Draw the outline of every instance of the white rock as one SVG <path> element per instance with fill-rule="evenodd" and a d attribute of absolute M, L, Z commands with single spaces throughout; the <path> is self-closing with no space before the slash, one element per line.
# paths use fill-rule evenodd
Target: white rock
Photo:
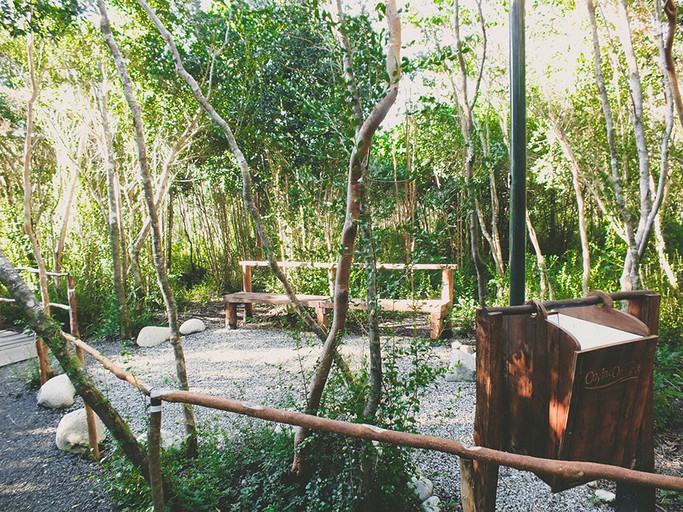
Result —
<path fill-rule="evenodd" d="M 184 322 L 179 328 L 180 334 L 185 335 L 205 331 L 206 327 L 203 321 L 195 318 L 191 318 Z"/>
<path fill-rule="evenodd" d="M 475 356 L 462 350 L 462 348 L 452 348 L 449 368 L 446 377 L 446 381 L 473 381 L 475 377 L 476 364 L 476 360 Z"/>
<path fill-rule="evenodd" d="M 180 450 L 182 447 L 183 441 L 182 437 L 172 432 L 162 428 L 160 432 L 161 436 L 161 445 L 164 450 L 174 449 L 175 450 Z M 136 439 L 140 442 L 146 444 L 148 439 L 148 433 L 139 434 Z"/>
<path fill-rule="evenodd" d="M 137 345 L 141 347 L 154 347 L 170 339 L 171 331 L 169 327 L 149 326 L 145 326 L 139 333 L 137 339 Z"/>
<path fill-rule="evenodd" d="M 75 453 L 81 453 L 89 450 L 89 440 L 87 420 L 85 409 L 79 409 L 65 415 L 61 420 L 57 428 L 56 439 L 56 445 L 60 450 Z M 95 420 L 98 444 L 106 438 L 106 430 L 104 425 L 97 415 L 95 415 Z"/>
<path fill-rule="evenodd" d="M 76 391 L 70 380 L 66 374 L 62 374 L 48 380 L 40 389 L 37 397 L 38 405 L 50 408 L 57 409 L 70 407 L 74 402 L 74 398 Z"/>
<path fill-rule="evenodd" d="M 441 508 L 440 507 L 440 499 L 436 496 L 432 496 L 426 500 L 422 504 L 422 508 L 424 512 L 440 512 Z"/>
<path fill-rule="evenodd" d="M 608 491 L 600 489 L 599 489 L 595 491 L 595 496 L 600 500 L 607 503 L 611 503 L 611 502 L 615 501 L 616 497 L 615 493 Z"/>
<path fill-rule="evenodd" d="M 473 345 L 462 345 L 460 348 L 460 350 L 466 353 L 474 355 L 476 351 L 476 347 Z"/>
<path fill-rule="evenodd" d="M 432 496 L 433 492 L 433 484 L 430 480 L 423 476 L 418 477 L 414 476 L 408 484 L 408 488 L 414 492 L 414 493 L 422 503 Z"/>

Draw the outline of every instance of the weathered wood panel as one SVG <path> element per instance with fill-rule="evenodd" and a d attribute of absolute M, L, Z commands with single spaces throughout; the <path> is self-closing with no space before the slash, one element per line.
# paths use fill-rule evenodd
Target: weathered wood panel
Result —
<path fill-rule="evenodd" d="M 17 362 L 37 357 L 35 341 L 35 336 L 6 330 L 0 330 L 0 366 L 5 366 Z"/>

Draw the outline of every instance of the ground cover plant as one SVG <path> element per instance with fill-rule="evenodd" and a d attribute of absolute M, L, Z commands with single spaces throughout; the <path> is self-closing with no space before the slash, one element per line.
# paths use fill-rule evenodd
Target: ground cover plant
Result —
<path fill-rule="evenodd" d="M 46 308 L 66 298 L 46 271 L 69 271 L 75 278 L 82 336 L 132 339 L 143 326 L 159 322 L 165 309 L 168 323 L 176 332 L 175 302 L 184 309 L 241 289 L 240 259 L 269 259 L 275 272 L 265 271 L 253 280 L 256 291 L 328 294 L 327 275 L 311 269 L 279 274 L 275 260 L 340 262 L 336 318 L 347 318 L 342 303 L 350 297 L 432 298 L 439 295 L 438 273 L 369 273 L 376 263 L 457 263 L 452 314 L 456 334 L 471 336 L 477 306 L 505 305 L 509 298 L 509 137 L 507 3 L 470 0 L 358 3 L 293 0 L 183 1 L 98 1 L 99 20 L 89 2 L 38 0 L 0 5 L 0 249 L 15 266 L 38 266 L 42 272 L 30 287 Z M 539 1 L 529 15 L 526 297 L 543 300 L 580 297 L 590 290 L 650 289 L 662 295 L 659 345 L 655 367 L 655 414 L 658 433 L 680 439 L 683 353 L 681 270 L 683 259 L 683 191 L 680 178 L 683 107 L 677 82 L 682 45 L 676 1 L 589 0 L 585 2 Z M 368 370 L 328 374 L 331 357 L 322 357 L 317 385 L 300 410 L 409 429 L 405 412 L 430 376 L 416 377 L 408 393 L 380 385 L 395 378 L 392 359 L 367 361 Z M 354 475 L 316 498 L 335 504 L 334 493 L 349 497 L 364 469 L 366 446 L 327 440 L 349 456 L 334 463 Z M 378 349 L 377 310 L 353 313 L 356 328 Z M 2 303 L 2 325 L 23 329 L 22 311 Z M 317 404 L 327 385 L 346 400 Z M 341 319 L 328 336 L 332 353 L 345 325 Z M 230 470 L 252 479 L 252 468 L 235 461 Z M 174 335 L 182 383 L 182 349 L 177 331 Z M 67 326 L 66 313 L 52 307 L 51 315 Z M 178 456 L 167 458 L 167 464 L 192 464 Z M 314 436 L 308 449 L 321 450 L 322 440 Z M 400 44 L 395 37 L 399 24 L 407 35 Z M 278 445 L 281 434 L 260 432 Z M 257 459 L 248 444 L 236 446 Z M 191 413 L 188 409 L 188 432 L 193 438 Z M 193 498 L 178 491 L 178 502 Z"/>

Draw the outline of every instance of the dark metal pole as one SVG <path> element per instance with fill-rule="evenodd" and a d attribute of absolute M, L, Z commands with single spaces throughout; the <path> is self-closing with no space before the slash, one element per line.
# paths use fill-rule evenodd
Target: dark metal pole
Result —
<path fill-rule="evenodd" d="M 526 230 L 526 91 L 525 56 L 524 0 L 511 0 L 510 7 L 510 95 L 511 117 L 510 140 L 511 150 L 510 154 L 511 164 L 510 217 L 509 265 L 510 271 L 510 305 L 519 305 L 525 302 L 525 264 Z"/>

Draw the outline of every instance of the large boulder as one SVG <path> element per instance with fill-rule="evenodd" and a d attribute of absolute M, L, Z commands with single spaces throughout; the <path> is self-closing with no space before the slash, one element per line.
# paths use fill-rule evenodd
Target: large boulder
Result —
<path fill-rule="evenodd" d="M 50 379 L 40 388 L 37 399 L 38 405 L 49 408 L 58 409 L 70 407 L 74 402 L 74 398 L 76 391 L 70 380 L 66 374 L 61 374 Z"/>
<path fill-rule="evenodd" d="M 58 424 L 56 436 L 56 445 L 60 450 L 72 453 L 82 453 L 89 450 L 89 437 L 86 413 L 85 409 L 79 409 L 65 415 Z M 106 430 L 104 425 L 96 414 L 95 419 L 98 444 L 106 438 Z"/>
<path fill-rule="evenodd" d="M 152 347 L 157 346 L 171 338 L 171 331 L 169 327 L 151 326 L 147 326 L 142 328 L 138 335 L 136 343 L 141 347 Z"/>
<path fill-rule="evenodd" d="M 450 363 L 446 379 L 448 381 L 474 381 L 476 368 L 476 357 L 473 353 L 473 351 L 469 346 L 465 346 L 458 342 L 454 342 L 452 346 Z"/>
<path fill-rule="evenodd" d="M 186 321 L 180 326 L 179 331 L 181 335 L 187 335 L 195 333 L 205 331 L 206 327 L 203 321 L 195 318 L 191 318 Z"/>

